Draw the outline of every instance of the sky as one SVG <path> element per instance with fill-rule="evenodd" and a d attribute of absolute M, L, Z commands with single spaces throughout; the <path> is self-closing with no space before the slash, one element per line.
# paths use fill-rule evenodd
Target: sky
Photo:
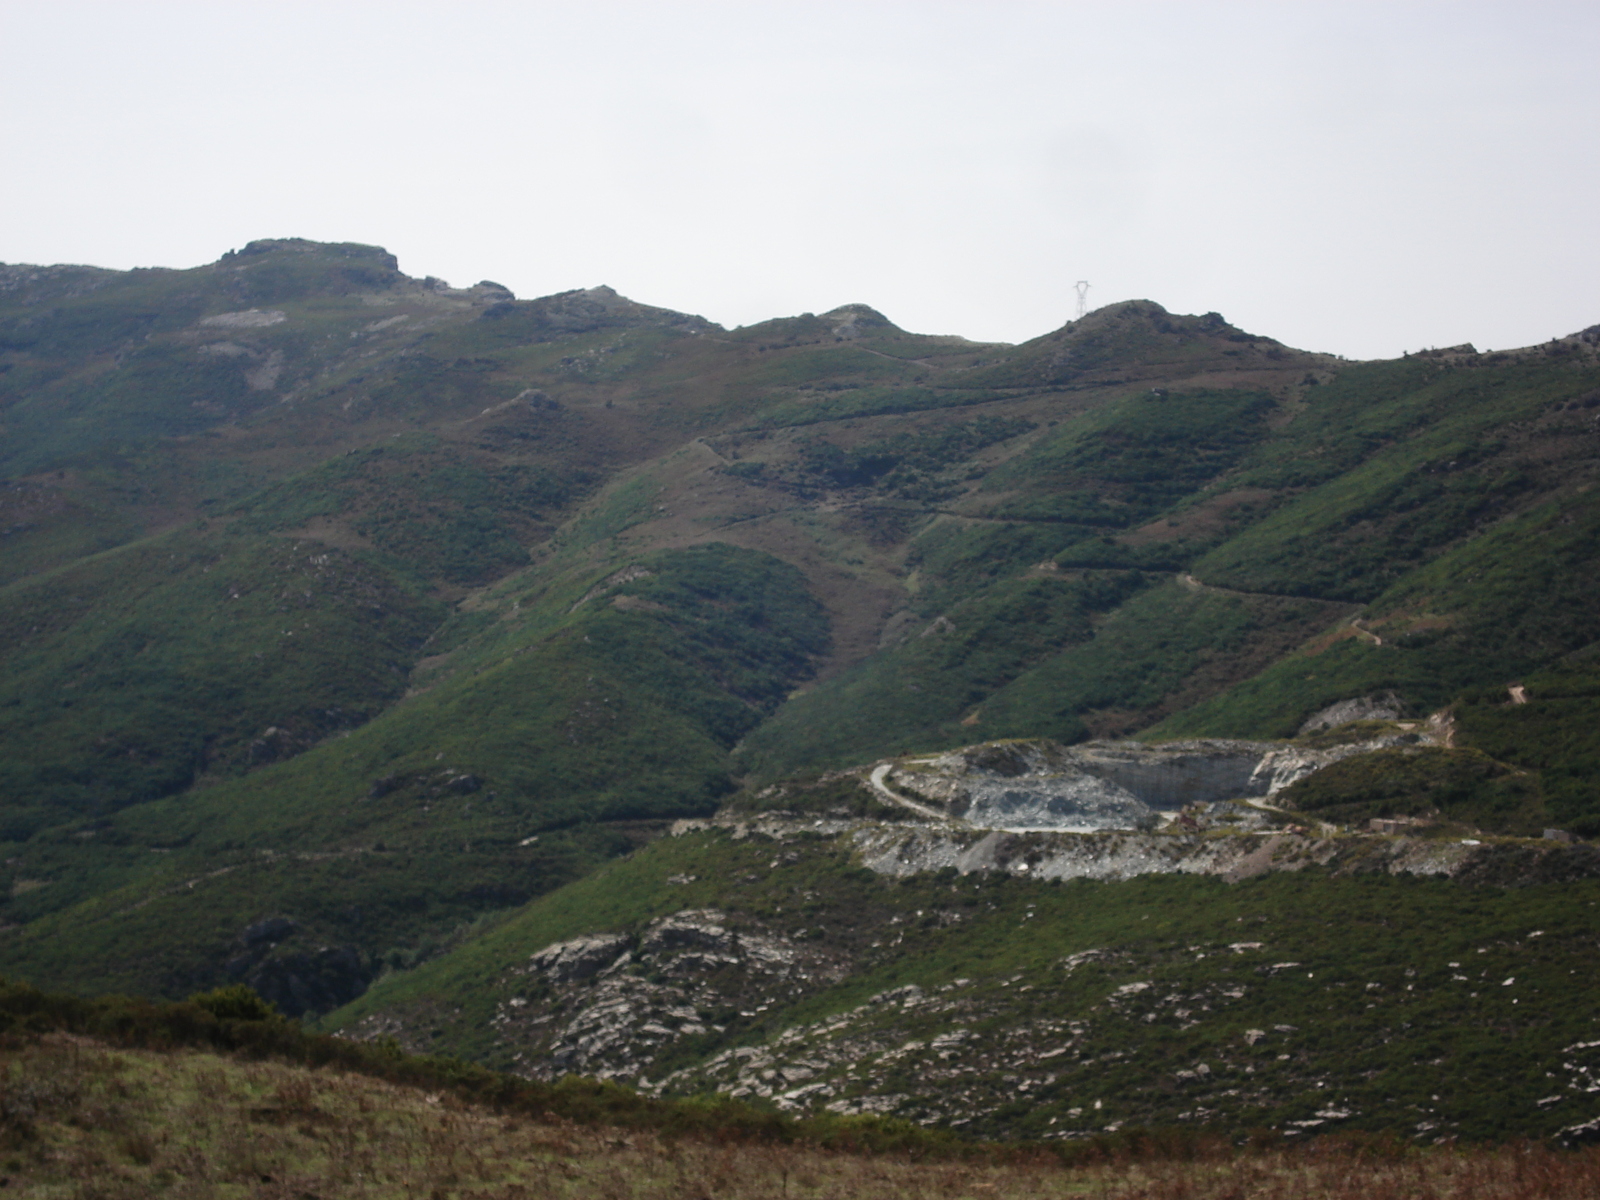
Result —
<path fill-rule="evenodd" d="M 0 262 L 83 262 L 112 267 L 199 265 L 259 237 L 380 243 L 410 272 L 464 285 L 490 278 L 527 297 L 604 283 L 635 299 L 738 325 L 860 301 L 912 331 L 1016 342 L 1052 331 L 1074 315 L 1076 281 L 1089 281 L 1088 306 L 1144 297 L 1179 312 L 1219 311 L 1236 325 L 1299 347 L 1365 359 L 1469 341 L 1486 350 L 1531 344 L 1600 323 L 1600 10 L 1595 0 L 1493 2 L 1081 2 L 834 0 L 490 2 L 0 0 Z"/>

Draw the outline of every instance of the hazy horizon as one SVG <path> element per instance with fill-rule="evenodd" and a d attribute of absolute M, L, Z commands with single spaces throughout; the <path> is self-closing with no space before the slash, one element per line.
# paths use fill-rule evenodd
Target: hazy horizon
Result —
<path fill-rule="evenodd" d="M 3 0 L 6 124 L 0 140 L 13 184 L 0 199 L 0 262 L 188 267 L 263 237 L 384 244 L 408 273 L 463 285 L 491 277 L 526 297 L 597 285 L 732 326 L 860 301 L 910 330 L 1018 342 L 1057 328 L 1074 314 L 1074 280 L 1091 281 L 1090 306 L 1143 297 L 1177 312 L 1219 311 L 1236 324 L 1299 347 L 1366 359 L 1470 340 L 1483 349 L 1532 344 L 1600 322 L 1600 237 L 1591 213 L 1600 173 L 1591 130 L 1600 111 L 1600 9 L 1583 4 L 901 3 L 468 4 L 443 12 L 416 3 L 379 4 L 21 3 Z"/>

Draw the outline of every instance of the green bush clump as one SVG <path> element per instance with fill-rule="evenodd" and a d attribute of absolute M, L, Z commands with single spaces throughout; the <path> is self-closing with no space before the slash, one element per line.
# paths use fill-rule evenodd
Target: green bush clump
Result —
<path fill-rule="evenodd" d="M 1600 640 L 1600 611 L 1592 602 L 1600 583 L 1600 504 L 1587 494 L 1539 505 L 1439 554 L 1424 566 L 1406 573 L 1368 606 L 1365 626 L 1378 631 L 1382 644 L 1358 636 L 1346 624 L 1265 668 L 1260 674 L 1168 718 L 1150 731 L 1150 736 L 1293 736 L 1306 718 L 1332 702 L 1394 690 L 1419 714 L 1454 706 L 1461 724 L 1460 743 L 1478 747 L 1499 761 L 1538 772 L 1544 818 L 1566 829 L 1600 832 L 1600 755 L 1595 746 L 1593 668 L 1580 661 L 1585 649 Z M 1508 799 L 1482 814 L 1491 827 L 1528 829 L 1538 806 L 1513 816 L 1516 806 Z M 1508 687 L 1537 677 L 1541 683 L 1529 705 L 1513 704 Z"/>
<path fill-rule="evenodd" d="M 1281 804 L 1336 823 L 1358 824 L 1377 817 L 1429 817 L 1470 825 L 1488 832 L 1537 837 L 1545 825 L 1545 809 L 1537 777 L 1508 767 L 1475 750 L 1425 746 L 1385 748 L 1351 756 L 1327 766 L 1283 790 L 1277 797 Z"/>
<path fill-rule="evenodd" d="M 772 712 L 794 686 L 812 672 L 816 658 L 826 651 L 830 638 L 828 618 L 798 570 L 767 555 L 719 542 L 662 554 L 649 561 L 650 573 L 617 586 L 614 594 L 638 598 L 646 604 L 631 611 L 625 623 L 614 609 L 605 619 L 606 631 L 639 625 L 660 628 L 671 635 L 653 639 L 658 654 L 694 667 L 749 709 L 750 721 L 728 735 L 731 743 L 755 720 Z M 646 660 L 619 646 L 609 652 L 617 668 L 640 673 Z"/>
<path fill-rule="evenodd" d="M 971 599 L 993 583 L 1014 579 L 1035 565 L 1050 560 L 1085 536 L 1085 530 L 1076 526 L 1014 522 L 967 525 L 952 522 L 932 524 L 913 539 L 907 551 L 907 565 L 919 571 L 919 587 L 911 600 L 918 612 L 931 618 L 952 605 Z"/>
<path fill-rule="evenodd" d="M 256 1021 L 269 1020 L 279 1015 L 276 1006 L 260 997 L 253 989 L 243 984 L 236 984 L 190 995 L 188 1002 L 194 1004 L 222 1020 L 247 1020 Z"/>
<path fill-rule="evenodd" d="M 1552 481 L 1531 468 L 1519 451 L 1526 423 L 1578 382 L 1570 368 L 1540 363 L 1520 364 L 1499 371 L 1415 360 L 1354 365 L 1309 395 L 1306 410 L 1274 437 L 1262 442 L 1228 482 L 1235 487 L 1259 487 L 1287 493 L 1281 506 L 1198 562 L 1195 569 L 1206 581 L 1239 589 L 1364 602 L 1449 549 L 1490 530 L 1516 511 L 1545 497 Z"/>
<path fill-rule="evenodd" d="M 1031 736 L 1040 732 L 1056 738 L 1086 720 L 1095 720 L 1105 730 L 1097 736 L 1123 735 L 1138 730 L 1236 681 L 1317 631 L 1336 610 L 1315 601 L 1196 592 L 1173 580 L 1149 588 L 1119 606 L 1097 625 L 1093 639 L 1061 649 L 995 692 L 985 701 L 972 733 L 986 738 Z"/>

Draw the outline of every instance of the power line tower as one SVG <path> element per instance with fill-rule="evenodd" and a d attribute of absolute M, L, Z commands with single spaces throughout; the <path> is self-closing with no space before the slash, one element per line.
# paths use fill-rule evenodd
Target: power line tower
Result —
<path fill-rule="evenodd" d="M 1074 285 L 1077 293 L 1076 314 L 1075 319 L 1082 319 L 1087 313 L 1087 296 L 1090 286 L 1090 282 L 1079 280 Z"/>

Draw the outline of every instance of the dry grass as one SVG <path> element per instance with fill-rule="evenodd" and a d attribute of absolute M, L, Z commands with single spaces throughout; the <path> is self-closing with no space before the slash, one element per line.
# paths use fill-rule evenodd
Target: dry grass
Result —
<path fill-rule="evenodd" d="M 903 1157 L 849 1155 L 787 1145 L 715 1144 L 513 1117 L 365 1077 L 267 1062 L 244 1062 L 193 1051 L 161 1052 L 111 1050 L 89 1040 L 59 1034 L 0 1047 L 0 1184 L 14 1195 L 109 1200 L 146 1196 L 291 1198 L 380 1197 L 613 1200 L 828 1200 L 937 1198 L 987 1200 L 1085 1196 L 1103 1200 L 1335 1200 L 1527 1200 L 1600 1195 L 1600 1151 L 1560 1154 L 1538 1147 L 1375 1154 L 1347 1144 L 1239 1155 L 1220 1143 L 1211 1154 L 1183 1162 L 1107 1162 L 1067 1168 L 1052 1155 L 1019 1156 L 1015 1162 L 912 1161 Z"/>

